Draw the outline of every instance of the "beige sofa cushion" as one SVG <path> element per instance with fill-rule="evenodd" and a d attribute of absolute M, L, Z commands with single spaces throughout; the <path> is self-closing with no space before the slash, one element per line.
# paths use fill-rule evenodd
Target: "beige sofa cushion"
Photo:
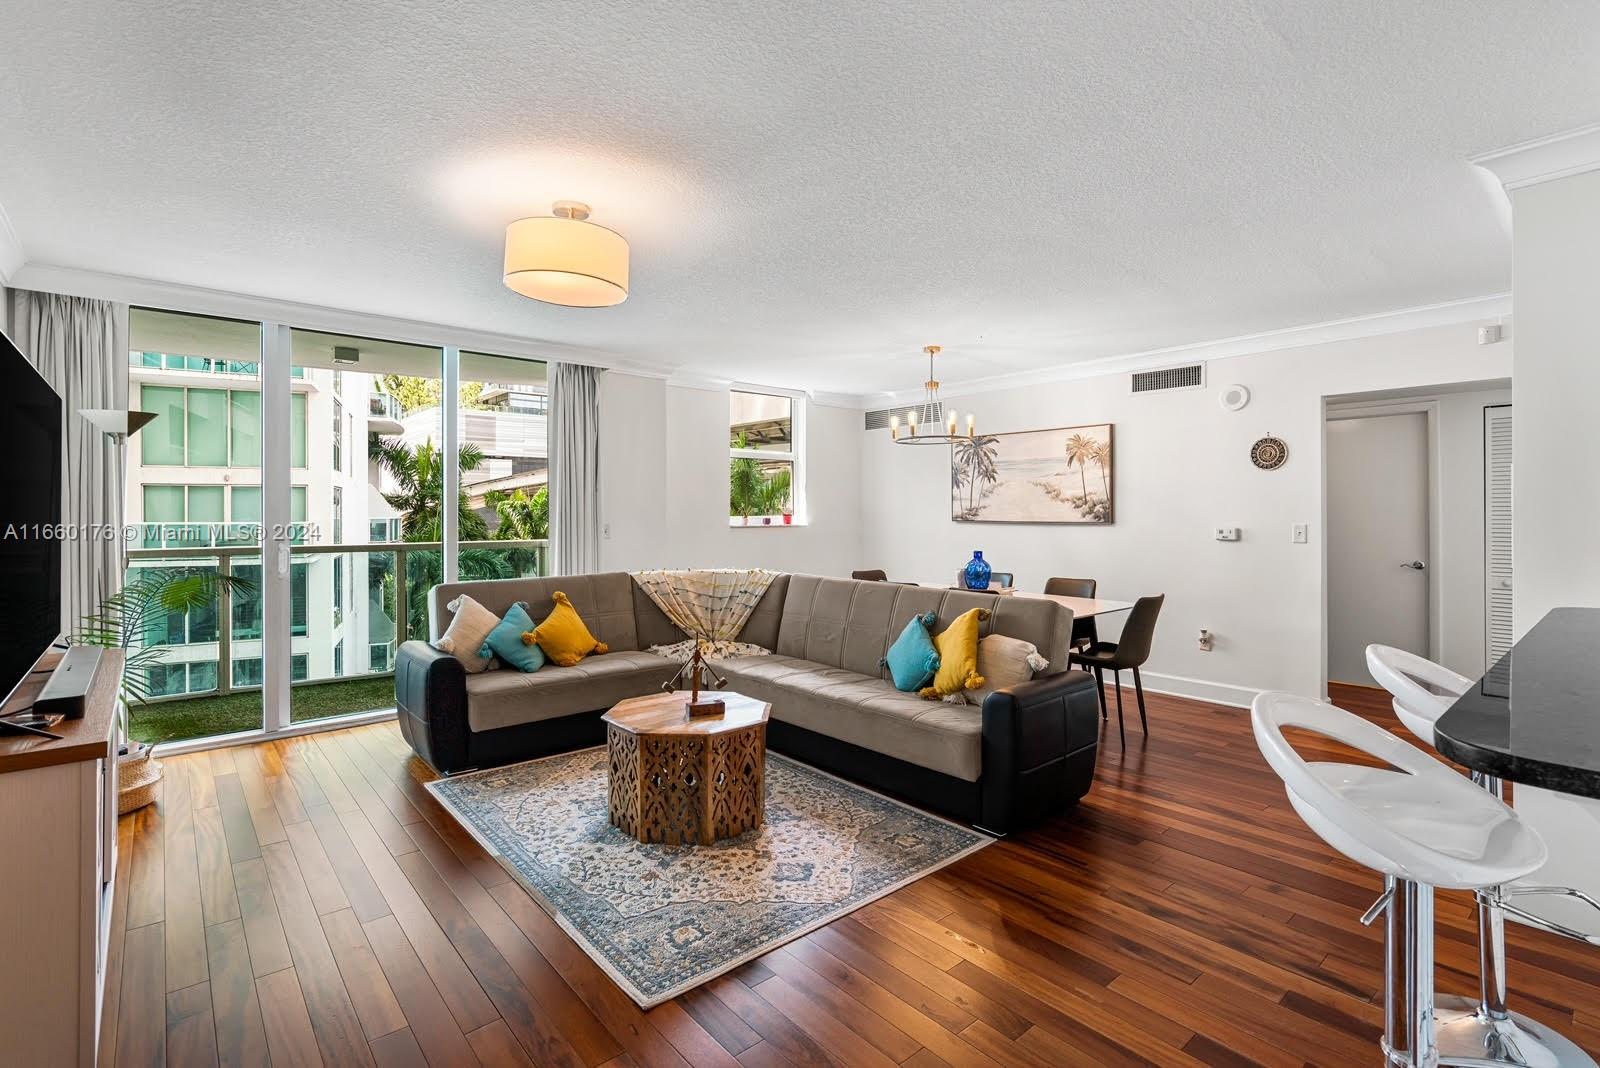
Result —
<path fill-rule="evenodd" d="M 677 672 L 679 663 L 647 652 L 627 651 L 590 656 L 571 668 L 548 664 L 537 672 L 497 671 L 467 676 L 466 683 L 469 727 L 476 732 L 536 722 L 582 712 L 607 709 L 623 699 L 654 693 Z"/>
<path fill-rule="evenodd" d="M 718 664 L 734 689 L 772 704 L 771 718 L 968 781 L 977 781 L 981 771 L 981 717 L 970 708 L 927 702 L 912 694 L 900 693 L 885 679 L 788 656 L 735 658 Z"/>
<path fill-rule="evenodd" d="M 954 619 L 972 608 L 988 608 L 992 617 L 983 624 L 979 635 L 1001 634 L 1031 642 L 1050 663 L 1044 674 L 1066 670 L 1072 621 L 1070 609 L 1044 598 L 974 593 L 889 583 L 795 575 L 789 577 L 774 652 L 867 675 L 879 675 L 878 664 L 910 616 L 931 611 L 938 617 L 933 633 L 942 632 Z"/>

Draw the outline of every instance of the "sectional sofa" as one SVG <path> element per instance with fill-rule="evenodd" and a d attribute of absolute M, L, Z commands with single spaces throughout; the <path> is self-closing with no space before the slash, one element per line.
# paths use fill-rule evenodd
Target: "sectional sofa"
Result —
<path fill-rule="evenodd" d="M 772 703 L 767 745 L 775 751 L 1000 834 L 1015 830 L 1069 808 L 1090 789 L 1100 722 L 1094 682 L 1086 672 L 1067 670 L 1072 612 L 1052 601 L 846 579 L 782 574 L 769 587 L 739 637 L 773 653 L 718 662 L 733 689 Z M 552 610 L 555 591 L 566 591 L 591 630 L 611 651 L 566 668 L 549 665 L 532 674 L 503 669 L 468 675 L 458 660 L 422 641 L 408 641 L 398 650 L 395 672 L 399 726 L 415 752 L 442 774 L 492 766 L 604 742 L 603 712 L 623 698 L 657 692 L 680 665 L 647 651 L 685 638 L 627 573 L 607 574 L 444 584 L 430 591 L 430 638 L 437 639 L 450 622 L 449 603 L 464 592 L 499 614 L 521 600 L 536 621 Z M 1051 663 L 1045 674 L 1023 685 L 989 694 L 981 708 L 929 701 L 895 690 L 880 671 L 879 660 L 912 615 L 934 611 L 941 627 L 973 606 L 991 610 L 983 631 L 1030 640 Z"/>

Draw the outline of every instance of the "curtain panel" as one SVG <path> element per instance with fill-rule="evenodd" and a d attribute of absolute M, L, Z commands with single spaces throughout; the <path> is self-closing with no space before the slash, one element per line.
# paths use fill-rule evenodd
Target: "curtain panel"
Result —
<path fill-rule="evenodd" d="M 600 565 L 600 521 L 599 422 L 598 382 L 601 370 L 585 365 L 554 363 L 550 364 L 549 461 L 550 530 L 553 543 L 554 575 L 573 575 L 597 572 Z"/>
<path fill-rule="evenodd" d="M 12 339 L 63 400 L 64 477 L 62 519 L 71 536 L 63 543 L 62 631 L 74 632 L 84 616 L 97 610 L 104 599 L 122 587 L 124 465 L 119 446 L 78 414 L 80 409 L 126 409 L 128 393 L 128 305 L 55 294 L 12 289 L 10 325 Z"/>

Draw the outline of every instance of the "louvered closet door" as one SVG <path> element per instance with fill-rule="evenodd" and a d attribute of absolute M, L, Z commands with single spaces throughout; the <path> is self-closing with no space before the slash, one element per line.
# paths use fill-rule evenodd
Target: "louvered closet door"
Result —
<path fill-rule="evenodd" d="M 1513 466 L 1512 440 L 1513 410 L 1511 405 L 1485 406 L 1484 414 L 1485 510 L 1485 610 L 1487 666 L 1492 666 L 1511 648 L 1513 637 L 1513 572 L 1512 568 L 1513 522 L 1512 498 Z"/>

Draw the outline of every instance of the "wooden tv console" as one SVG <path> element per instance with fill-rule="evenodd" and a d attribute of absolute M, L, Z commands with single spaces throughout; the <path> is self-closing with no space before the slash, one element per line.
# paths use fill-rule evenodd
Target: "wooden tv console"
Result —
<path fill-rule="evenodd" d="M 60 741 L 11 735 L 0 737 L 0 977 L 0 1059 L 14 1064 L 91 1066 L 96 1063 L 104 995 L 117 843 L 117 707 L 125 656 L 122 650 L 105 650 L 81 720 L 65 720 L 50 730 L 64 736 Z M 42 672 L 31 677 L 1 712 L 27 706 L 49 676 Z M 51 653 L 38 666 L 52 667 L 61 654 Z"/>

